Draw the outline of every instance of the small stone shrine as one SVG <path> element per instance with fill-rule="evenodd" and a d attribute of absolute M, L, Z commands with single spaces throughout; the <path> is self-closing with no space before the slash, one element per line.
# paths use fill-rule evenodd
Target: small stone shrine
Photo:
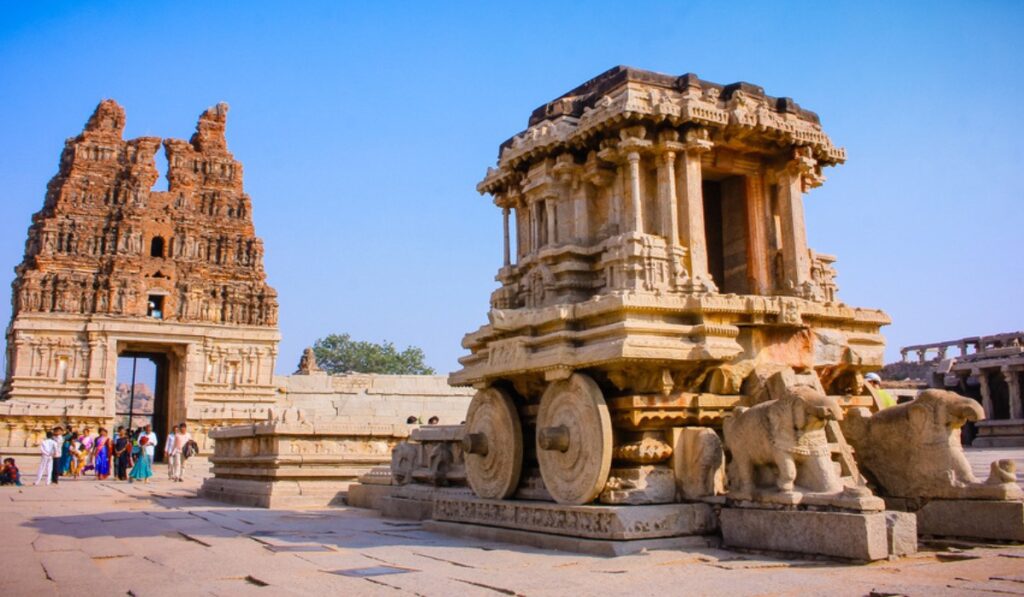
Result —
<path fill-rule="evenodd" d="M 885 512 L 886 503 L 867 484 L 841 425 L 855 410 L 861 436 L 889 423 L 891 437 L 912 437 L 921 416 L 883 413 L 862 375 L 882 366 L 884 312 L 845 305 L 838 299 L 833 258 L 806 246 L 803 195 L 824 182 L 823 169 L 843 163 L 847 155 L 826 136 L 816 114 L 749 83 L 715 84 L 689 74 L 677 77 L 617 66 L 534 111 L 527 129 L 500 145 L 497 168 L 490 168 L 477 190 L 492 195 L 504 221 L 503 262 L 486 324 L 464 338 L 468 351 L 449 383 L 476 388 L 461 440 L 466 478 L 475 497 L 442 496 L 433 504 L 433 526 L 461 533 L 557 546 L 603 542 L 620 554 L 624 542 L 677 540 L 720 532 L 725 546 L 871 561 L 917 550 L 913 514 Z M 967 477 L 968 488 L 939 496 L 978 495 L 1020 508 L 1010 487 L 979 488 Z M 930 465 L 941 470 L 896 472 L 897 476 L 935 478 L 959 468 L 959 458 L 952 454 Z M 893 496 L 901 493 L 879 467 L 874 487 Z M 936 484 L 912 484 L 904 497 L 925 499 Z M 920 400 L 908 407 L 913 414 L 931 408 Z M 923 442 L 922 452 L 939 449 Z"/>

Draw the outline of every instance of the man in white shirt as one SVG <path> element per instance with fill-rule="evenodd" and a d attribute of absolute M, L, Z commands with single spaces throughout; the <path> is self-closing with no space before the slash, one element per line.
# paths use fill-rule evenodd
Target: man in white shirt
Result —
<path fill-rule="evenodd" d="M 150 458 L 151 466 L 155 461 L 155 451 L 158 444 L 158 436 L 152 429 L 151 425 L 147 424 L 144 429 L 144 434 L 148 439 L 146 446 L 145 445 L 146 452 Z"/>
<path fill-rule="evenodd" d="M 53 458 L 56 462 L 54 462 L 51 468 L 51 481 L 54 485 L 59 483 L 59 478 L 62 473 L 59 462 L 64 444 L 65 440 L 64 435 L 64 431 L 62 427 L 58 426 L 53 429 L 53 440 L 55 447 Z"/>
<path fill-rule="evenodd" d="M 54 440 L 52 431 L 46 431 L 46 437 L 40 445 L 40 464 L 35 485 L 39 485 L 45 478 L 45 484 L 50 486 L 54 462 L 55 455 L 59 453 L 56 441 Z"/>
<path fill-rule="evenodd" d="M 176 427 L 171 427 L 165 445 L 164 451 L 165 457 L 165 461 L 167 465 L 167 474 L 169 480 L 174 480 L 173 472 L 174 470 L 171 464 L 171 452 L 175 445 Z"/>
<path fill-rule="evenodd" d="M 178 426 L 178 429 L 175 434 L 174 444 L 171 450 L 171 459 L 172 479 L 178 482 L 182 482 L 183 478 L 185 458 L 183 452 L 191 437 L 187 430 L 187 426 L 183 423 Z"/>

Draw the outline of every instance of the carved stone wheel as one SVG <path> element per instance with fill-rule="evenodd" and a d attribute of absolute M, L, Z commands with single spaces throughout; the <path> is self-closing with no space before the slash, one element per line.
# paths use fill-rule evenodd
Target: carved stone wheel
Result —
<path fill-rule="evenodd" d="M 506 392 L 497 388 L 489 388 L 477 392 L 471 402 L 467 414 L 464 437 L 462 441 L 467 479 L 470 486 L 478 497 L 490 499 L 505 499 L 514 493 L 519 483 L 523 458 L 523 441 L 519 415 L 513 400 Z"/>
<path fill-rule="evenodd" d="M 610 471 L 612 459 L 612 429 L 610 415 L 601 390 L 593 379 L 577 372 L 568 379 L 552 383 L 543 394 L 537 417 L 537 456 L 542 477 L 549 493 L 558 503 L 578 505 L 592 502 L 605 487 Z"/>

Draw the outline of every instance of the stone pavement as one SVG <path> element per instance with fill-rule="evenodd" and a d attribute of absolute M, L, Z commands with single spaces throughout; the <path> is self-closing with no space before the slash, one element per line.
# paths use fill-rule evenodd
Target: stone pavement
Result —
<path fill-rule="evenodd" d="M 158 464 L 154 483 L 144 485 L 88 480 L 66 481 L 55 487 L 0 487 L 0 595 L 175 595 L 431 595 L 652 595 L 657 594 L 858 595 L 875 594 L 946 595 L 975 593 L 1024 594 L 1024 546 L 933 547 L 912 558 L 863 566 L 841 565 L 826 561 L 792 560 L 713 549 L 667 550 L 609 559 L 454 538 L 423 531 L 420 523 L 383 519 L 369 511 L 346 508 L 310 510 L 270 510 L 239 508 L 195 498 L 203 470 L 198 468 L 184 484 L 167 482 L 164 467 Z M 993 457 L 1024 458 L 1024 449 L 969 452 L 973 462 L 983 470 Z"/>

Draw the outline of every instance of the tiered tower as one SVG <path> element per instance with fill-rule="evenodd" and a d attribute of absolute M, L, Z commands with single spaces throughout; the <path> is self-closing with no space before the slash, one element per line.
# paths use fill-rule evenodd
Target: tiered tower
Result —
<path fill-rule="evenodd" d="M 191 421 L 202 427 L 214 421 L 247 418 L 259 404 L 274 401 L 272 378 L 278 343 L 276 292 L 266 283 L 262 241 L 255 235 L 250 197 L 243 191 L 242 166 L 228 150 L 225 138 L 227 104 L 220 104 L 203 112 L 192 140 L 163 139 L 168 163 L 168 191 L 151 191 L 158 176 L 154 158 L 162 140 L 153 136 L 124 140 L 125 112 L 114 100 L 101 101 L 80 135 L 66 141 L 57 175 L 49 182 L 44 207 L 33 216 L 24 255 L 13 284 L 13 317 L 7 332 L 7 374 L 2 415 L 8 416 L 8 436 L 0 442 L 10 446 L 31 446 L 38 432 L 53 420 L 112 423 L 117 356 L 128 352 L 165 355 L 166 415 L 168 422 Z"/>

